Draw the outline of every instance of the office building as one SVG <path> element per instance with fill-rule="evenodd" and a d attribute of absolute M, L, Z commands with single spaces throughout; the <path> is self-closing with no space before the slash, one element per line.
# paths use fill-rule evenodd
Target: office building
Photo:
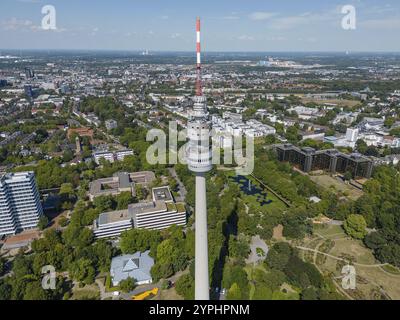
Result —
<path fill-rule="evenodd" d="M 135 184 L 146 186 L 155 180 L 155 176 L 153 172 L 149 171 L 144 171 L 142 172 L 131 173 L 123 172 L 118 172 L 113 175 L 113 177 L 105 178 L 96 180 L 90 183 L 89 188 L 89 196 L 92 202 L 95 197 L 102 196 L 110 195 L 115 196 L 123 192 L 131 192 L 134 197 L 135 195 Z"/>
<path fill-rule="evenodd" d="M 43 213 L 43 211 L 33 172 L 21 172 L 19 173 L 11 173 L 3 174 L 0 178 L 0 235 L 11 235 L 23 230 L 35 228 L 37 225 L 40 217 Z"/>
<path fill-rule="evenodd" d="M 93 152 L 93 157 L 96 163 L 100 165 L 100 159 L 104 159 L 112 163 L 115 161 L 123 161 L 126 156 L 132 155 L 134 154 L 132 149 L 123 149 L 114 152 L 105 150 Z"/>
<path fill-rule="evenodd" d="M 279 161 L 283 161 L 288 162 L 305 172 L 308 172 L 321 170 L 328 171 L 334 174 L 337 173 L 343 174 L 350 172 L 354 178 L 371 178 L 373 167 L 373 162 L 369 158 L 359 154 L 344 154 L 334 149 L 332 150 L 322 150 L 318 151 L 312 148 L 306 147 L 301 149 L 290 144 L 285 144 L 276 146 L 276 150 Z"/>
<path fill-rule="evenodd" d="M 168 187 L 152 188 L 152 201 L 130 204 L 126 210 L 122 210 L 102 213 L 94 222 L 93 227 L 93 231 L 96 238 L 101 238 L 116 237 L 120 236 L 122 232 L 134 228 L 138 228 L 154 230 L 167 228 L 173 225 L 180 225 L 182 226 L 186 224 L 186 211 L 183 203 L 175 203 L 171 193 Z"/>
<path fill-rule="evenodd" d="M 97 163 L 95 164 L 100 164 L 100 160 L 103 159 L 112 163 L 114 162 L 114 153 L 110 151 L 95 151 L 97 152 L 93 152 L 93 155 L 92 153 L 95 162 Z"/>
<path fill-rule="evenodd" d="M 346 132 L 346 140 L 350 142 L 356 142 L 358 138 L 359 132 L 359 130 L 358 129 L 348 128 Z"/>
<path fill-rule="evenodd" d="M 119 150 L 114 152 L 114 159 L 118 161 L 123 161 L 126 156 L 130 156 L 134 154 L 132 149 L 122 149 L 124 150 Z"/>

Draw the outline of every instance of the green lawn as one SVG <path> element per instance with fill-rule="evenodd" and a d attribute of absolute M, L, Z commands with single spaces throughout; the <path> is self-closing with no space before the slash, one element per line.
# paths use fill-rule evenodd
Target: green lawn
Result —
<path fill-rule="evenodd" d="M 323 236 L 324 237 L 329 238 L 333 236 L 343 236 L 343 237 L 346 236 L 346 235 L 342 227 L 337 225 L 314 225 L 314 232 L 319 234 Z"/>

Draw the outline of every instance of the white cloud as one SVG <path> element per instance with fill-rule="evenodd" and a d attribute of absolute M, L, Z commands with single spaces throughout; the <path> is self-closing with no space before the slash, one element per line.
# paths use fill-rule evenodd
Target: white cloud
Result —
<path fill-rule="evenodd" d="M 173 33 L 173 35 L 172 33 L 170 37 L 173 39 L 180 38 L 181 36 L 181 34 L 179 33 Z"/>
<path fill-rule="evenodd" d="M 360 28 L 365 28 L 377 30 L 388 30 L 399 29 L 400 27 L 400 18 L 388 18 L 384 19 L 373 19 L 361 21 L 360 20 L 357 27 Z"/>
<path fill-rule="evenodd" d="M 39 0 L 16 0 L 17 2 L 28 3 L 39 3 L 43 1 Z"/>
<path fill-rule="evenodd" d="M 255 37 L 247 35 L 242 35 L 240 36 L 236 39 L 243 41 L 254 41 L 255 39 Z"/>
<path fill-rule="evenodd" d="M 0 22 L 0 28 L 7 31 L 29 31 L 33 32 L 48 31 L 50 30 L 44 30 L 40 25 L 35 25 L 31 20 L 23 19 L 19 19 L 14 17 L 10 19 L 3 21 Z M 54 30 L 49 31 L 55 32 L 64 32 L 68 30 L 64 28 L 58 28 Z"/>
<path fill-rule="evenodd" d="M 32 21 L 30 20 L 28 20 L 18 19 L 14 17 L 10 19 L 5 21 L 2 21 L 0 24 L 4 30 L 11 30 L 15 31 L 20 30 L 31 30 L 36 28 L 36 26 L 34 26 Z"/>
<path fill-rule="evenodd" d="M 250 14 L 249 17 L 252 20 L 266 20 L 271 18 L 277 15 L 276 13 L 268 12 L 254 12 Z"/>
<path fill-rule="evenodd" d="M 240 19 L 238 16 L 234 15 L 230 15 L 228 16 L 224 16 L 220 18 L 223 20 L 236 20 Z"/>

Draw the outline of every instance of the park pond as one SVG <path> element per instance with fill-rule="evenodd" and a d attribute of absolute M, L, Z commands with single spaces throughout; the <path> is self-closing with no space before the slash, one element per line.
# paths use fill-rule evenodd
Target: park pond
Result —
<path fill-rule="evenodd" d="M 268 195 L 266 191 L 256 185 L 254 185 L 252 181 L 244 176 L 238 175 L 239 176 L 234 176 L 230 177 L 232 181 L 236 182 L 239 186 L 241 191 L 245 194 L 249 196 L 253 196 L 257 198 L 256 199 L 260 206 L 265 206 L 270 204 L 274 201 L 269 199 L 268 200 Z"/>

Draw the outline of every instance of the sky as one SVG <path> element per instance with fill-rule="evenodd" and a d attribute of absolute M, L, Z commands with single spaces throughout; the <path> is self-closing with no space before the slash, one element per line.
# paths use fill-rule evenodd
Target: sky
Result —
<path fill-rule="evenodd" d="M 199 1 L 187 0 L 0 0 L 0 49 L 57 49 L 112 50 L 193 51 L 195 47 L 195 17 L 200 16 L 202 20 L 202 48 L 206 51 L 240 51 L 244 52 L 257 51 L 269 52 L 280 51 L 296 52 L 309 51 L 391 51 L 400 52 L 400 0 L 204 0 Z M 44 5 L 53 5 L 56 10 L 56 30 L 44 30 L 41 26 L 44 15 L 41 11 Z M 344 5 L 353 5 L 356 10 L 356 30 L 346 30 L 342 28 L 342 20 L 345 15 L 341 12 Z"/>

